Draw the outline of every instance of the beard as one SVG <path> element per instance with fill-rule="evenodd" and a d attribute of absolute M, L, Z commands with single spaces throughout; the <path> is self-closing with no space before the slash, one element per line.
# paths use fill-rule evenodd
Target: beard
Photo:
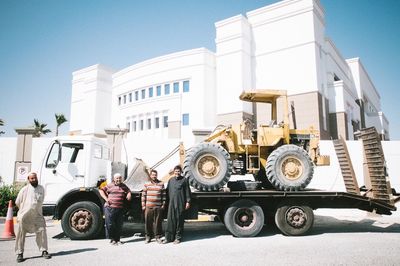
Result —
<path fill-rule="evenodd" d="M 30 183 L 33 187 L 37 187 L 38 185 L 38 181 L 32 181 L 34 182 L 30 182 Z"/>

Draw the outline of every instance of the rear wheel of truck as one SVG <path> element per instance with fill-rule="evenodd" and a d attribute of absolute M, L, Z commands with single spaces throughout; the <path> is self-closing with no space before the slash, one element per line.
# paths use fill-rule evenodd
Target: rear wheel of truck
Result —
<path fill-rule="evenodd" d="M 242 199 L 235 202 L 230 205 L 227 209 L 224 215 L 224 224 L 231 234 L 237 237 L 253 237 L 259 234 L 262 229 L 264 225 L 264 214 L 262 209 L 256 202 L 249 200 Z"/>
<path fill-rule="evenodd" d="M 289 191 L 296 191 L 304 189 L 310 182 L 313 176 L 314 168 L 310 157 L 305 150 L 295 145 L 290 144 L 288 145 L 283 145 L 272 152 L 267 159 L 266 171 L 266 175 L 271 184 L 278 190 Z"/>
<path fill-rule="evenodd" d="M 303 205 L 284 205 L 286 206 L 279 207 L 276 212 L 275 217 L 275 222 L 280 231 L 285 235 L 290 236 L 298 236 L 306 234 L 312 226 L 314 221 L 314 217 L 313 210 L 309 206 Z"/>
<path fill-rule="evenodd" d="M 104 223 L 100 208 L 97 204 L 89 201 L 83 201 L 81 202 L 77 202 L 68 207 L 64 213 L 61 222 L 62 228 L 65 234 L 73 240 L 81 240 L 92 239 L 98 236 L 101 231 L 102 231 Z"/>
<path fill-rule="evenodd" d="M 221 145 L 213 143 L 206 142 L 194 147 L 189 150 L 184 161 L 184 169 L 185 177 L 188 178 L 190 185 L 201 191 L 214 191 L 224 186 L 228 181 L 232 172 L 232 162 L 229 154 Z"/>

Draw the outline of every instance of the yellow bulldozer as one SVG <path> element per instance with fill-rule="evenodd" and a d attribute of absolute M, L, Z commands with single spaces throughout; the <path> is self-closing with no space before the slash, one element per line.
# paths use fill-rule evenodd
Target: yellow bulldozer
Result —
<path fill-rule="evenodd" d="M 184 172 L 191 185 L 201 191 L 216 191 L 223 187 L 229 180 L 232 174 L 251 174 L 267 181 L 277 190 L 296 191 L 304 189 L 310 182 L 313 176 L 314 165 L 329 165 L 329 157 L 319 155 L 319 131 L 312 128 L 308 129 L 290 129 L 287 92 L 282 90 L 253 90 L 242 92 L 240 99 L 244 101 L 260 103 L 267 103 L 271 105 L 271 122 L 267 125 L 262 124 L 255 127 L 253 121 L 247 120 L 237 125 L 219 126 L 202 142 L 187 151 L 183 164 Z M 283 121 L 277 124 L 277 101 L 279 97 L 283 100 Z"/>

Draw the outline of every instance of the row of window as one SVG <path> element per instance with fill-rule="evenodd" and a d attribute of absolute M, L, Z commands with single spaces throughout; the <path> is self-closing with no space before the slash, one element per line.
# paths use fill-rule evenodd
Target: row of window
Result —
<path fill-rule="evenodd" d="M 131 122 L 127 122 L 126 127 L 128 130 L 128 132 L 134 132 L 138 131 L 151 130 L 152 128 L 157 129 L 161 127 L 166 128 L 168 127 L 168 116 L 162 116 L 162 121 L 160 117 L 155 117 L 154 120 L 152 118 L 142 119 L 137 120 Z M 185 126 L 189 125 L 189 114 L 185 113 L 187 114 L 182 114 L 182 125 Z"/>
<path fill-rule="evenodd" d="M 130 103 L 136 101 L 143 100 L 147 98 L 152 98 L 155 96 L 167 95 L 171 94 L 171 83 L 167 83 L 165 84 L 159 85 L 152 87 L 140 89 L 136 90 L 120 96 L 118 96 L 118 105 Z M 182 92 L 186 93 L 190 91 L 190 86 L 189 79 L 181 82 L 177 81 L 172 83 L 172 93 L 176 94 L 180 92 L 182 87 Z"/>

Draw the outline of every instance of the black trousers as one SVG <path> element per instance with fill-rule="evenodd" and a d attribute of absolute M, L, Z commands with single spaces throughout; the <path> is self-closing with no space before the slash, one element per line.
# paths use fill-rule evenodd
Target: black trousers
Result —
<path fill-rule="evenodd" d="M 146 238 L 160 238 L 162 235 L 162 227 L 163 215 L 163 211 L 160 207 L 156 207 L 154 208 L 146 208 L 145 211 L 145 232 Z"/>
<path fill-rule="evenodd" d="M 122 231 L 123 217 L 123 208 L 112 208 L 108 206 L 104 208 L 105 216 L 105 218 L 106 238 L 116 241 L 120 241 L 121 231 Z"/>

